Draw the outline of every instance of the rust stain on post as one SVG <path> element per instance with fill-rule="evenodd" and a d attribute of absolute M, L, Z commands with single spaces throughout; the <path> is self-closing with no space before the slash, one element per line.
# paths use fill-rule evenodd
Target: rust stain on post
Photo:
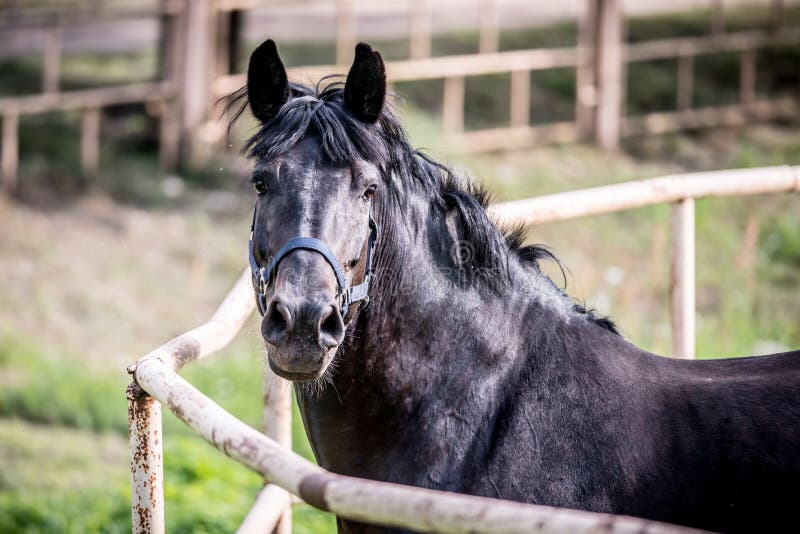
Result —
<path fill-rule="evenodd" d="M 133 534 L 144 533 L 164 533 L 163 462 L 160 403 L 144 393 L 138 385 L 134 383 L 128 386 L 126 394 L 129 404 L 128 415 L 131 458 L 132 520 L 132 530 Z"/>

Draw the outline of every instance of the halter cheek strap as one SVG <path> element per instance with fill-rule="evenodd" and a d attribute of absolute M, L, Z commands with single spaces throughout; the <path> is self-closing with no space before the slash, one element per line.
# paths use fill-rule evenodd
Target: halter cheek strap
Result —
<path fill-rule="evenodd" d="M 256 214 L 255 209 L 248 247 L 249 251 L 249 263 L 252 274 L 258 309 L 262 317 L 266 312 L 266 294 L 269 283 L 281 260 L 294 250 L 301 249 L 320 253 L 333 270 L 337 281 L 337 299 L 340 299 L 340 311 L 342 318 L 346 317 L 351 304 L 361 301 L 368 301 L 369 286 L 374 274 L 372 268 L 372 252 L 378 236 L 378 227 L 370 215 L 369 220 L 370 233 L 367 242 L 366 267 L 363 282 L 354 286 L 348 286 L 344 273 L 335 255 L 325 243 L 315 238 L 307 237 L 294 237 L 287 242 L 268 263 L 266 267 L 259 267 L 254 255 L 253 234 Z"/>

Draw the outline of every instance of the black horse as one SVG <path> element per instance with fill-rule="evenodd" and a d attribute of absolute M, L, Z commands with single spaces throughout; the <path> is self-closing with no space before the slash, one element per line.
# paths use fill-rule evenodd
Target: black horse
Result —
<path fill-rule="evenodd" d="M 538 262 L 551 256 L 543 247 L 523 246 L 521 231 L 502 231 L 486 217 L 487 195 L 455 176 L 452 171 L 412 148 L 387 99 L 382 57 L 367 45 L 359 44 L 345 84 L 327 78 L 314 88 L 289 82 L 273 41 L 265 41 L 250 57 L 247 86 L 233 96 L 240 114 L 248 102 L 261 127 L 246 146 L 255 166 L 252 181 L 257 192 L 251 254 L 270 368 L 293 382 L 307 433 L 318 462 L 330 471 L 359 477 L 519 501 L 641 517 L 721 531 L 777 531 L 797 522 L 794 507 L 800 503 L 800 356 L 798 352 L 732 360 L 686 361 L 656 356 L 634 346 L 617 333 L 612 322 L 577 305 L 539 270 Z M 368 531 L 376 528 L 340 520 L 340 531 Z"/>

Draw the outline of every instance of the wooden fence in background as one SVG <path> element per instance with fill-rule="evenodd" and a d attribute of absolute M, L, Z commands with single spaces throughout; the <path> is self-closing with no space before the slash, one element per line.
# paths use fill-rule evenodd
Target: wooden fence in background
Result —
<path fill-rule="evenodd" d="M 77 111 L 81 113 L 80 140 L 80 162 L 84 174 L 91 176 L 99 171 L 102 114 L 104 108 L 130 104 L 145 104 L 148 113 L 159 118 L 159 142 L 161 167 L 168 170 L 178 163 L 180 136 L 178 125 L 180 97 L 177 81 L 181 78 L 175 68 L 181 58 L 178 43 L 161 43 L 158 79 L 149 83 L 137 83 L 77 90 L 61 90 L 62 34 L 64 27 L 106 20 L 118 21 L 145 17 L 160 18 L 165 29 L 184 14 L 184 0 L 157 0 L 148 5 L 141 2 L 112 2 L 105 0 L 62 2 L 55 6 L 48 2 L 23 2 L 11 1 L 0 9 L 0 40 L 5 33 L 25 31 L 41 35 L 41 55 L 42 71 L 41 92 L 37 94 L 0 97 L 0 118 L 2 122 L 2 138 L 0 164 L 0 188 L 10 192 L 17 188 L 19 160 L 19 122 L 21 116 L 64 111 Z"/>
<path fill-rule="evenodd" d="M 783 25 L 784 1 L 772 0 L 770 29 L 725 33 L 724 1 L 710 0 L 709 36 L 663 39 L 627 44 L 624 33 L 625 21 L 621 0 L 587 0 L 578 25 L 578 41 L 574 47 L 521 50 L 499 52 L 499 34 L 497 1 L 479 0 L 479 54 L 431 57 L 430 4 L 424 0 L 409 0 L 409 60 L 387 62 L 389 82 L 444 79 L 442 101 L 442 128 L 450 145 L 466 151 L 489 151 L 529 147 L 535 144 L 592 140 L 605 149 L 616 149 L 622 137 L 687 129 L 740 125 L 748 121 L 798 117 L 800 108 L 797 98 L 757 99 L 756 52 L 767 47 L 800 45 L 800 27 L 792 28 Z M 676 111 L 626 117 L 625 95 L 627 64 L 662 59 L 677 59 Z M 464 108 L 467 76 L 506 74 L 510 75 L 509 123 L 506 127 L 469 131 L 464 129 Z M 739 103 L 733 105 L 693 108 L 695 57 L 726 52 L 740 53 Z M 531 73 L 558 68 L 575 69 L 575 108 L 573 121 L 532 125 L 530 104 Z M 357 37 L 355 26 L 357 0 L 338 0 L 337 9 L 336 65 L 291 68 L 290 76 L 301 81 L 315 81 L 326 74 L 347 72 Z M 242 86 L 245 80 L 244 74 L 219 76 L 213 80 L 212 98 L 219 98 Z M 224 0 L 219 9 L 239 9 L 254 2 Z"/>
<path fill-rule="evenodd" d="M 160 402 L 216 448 L 265 477 L 266 484 L 240 528 L 241 533 L 269 532 L 276 528 L 284 534 L 291 531 L 290 505 L 302 501 L 347 519 L 420 531 L 443 532 L 565 533 L 594 531 L 613 532 L 681 532 L 687 529 L 642 520 L 517 503 L 370 481 L 332 474 L 291 452 L 291 396 L 289 387 L 269 371 L 265 376 L 264 414 L 265 430 L 264 435 L 235 418 L 176 374 L 185 365 L 222 348 L 232 340 L 255 308 L 250 272 L 247 268 L 210 321 L 149 353 L 128 369 L 135 382 L 128 388 L 131 458 L 133 534 L 164 533 L 163 442 Z M 800 165 L 668 176 L 496 204 L 489 209 L 491 217 L 507 223 L 546 223 L 664 203 L 672 204 L 671 273 L 670 304 L 674 356 L 688 358 L 694 357 L 694 199 L 704 197 L 790 192 L 800 192 Z"/>
<path fill-rule="evenodd" d="M 566 48 L 498 51 L 500 31 L 497 0 L 477 0 L 479 53 L 431 57 L 431 0 L 408 0 L 409 60 L 387 62 L 388 75 L 391 82 L 443 79 L 442 127 L 448 141 L 458 149 L 477 151 L 521 148 L 540 143 L 594 141 L 604 148 L 615 149 L 623 137 L 685 129 L 744 124 L 748 121 L 798 117 L 800 109 L 797 97 L 759 98 L 756 92 L 756 53 L 765 47 L 800 45 L 800 28 L 782 25 L 783 0 L 771 0 L 772 24 L 767 30 L 725 32 L 724 1 L 710 0 L 709 35 L 698 37 L 665 39 L 627 43 L 622 0 L 586 0 L 578 25 L 578 43 Z M 244 75 L 236 71 L 243 41 L 242 26 L 248 10 L 265 5 L 256 0 L 154 0 L 143 8 L 139 2 L 72 2 L 72 9 L 47 10 L 45 1 L 29 4 L 14 2 L 0 11 L 0 33 L 26 25 L 42 33 L 42 94 L 0 98 L 2 123 L 2 157 L 0 177 L 5 190 L 16 188 L 19 157 L 19 120 L 22 115 L 72 109 L 81 111 L 81 161 L 85 174 L 98 172 L 102 108 L 135 102 L 148 103 L 148 111 L 160 118 L 160 154 L 163 168 L 171 169 L 181 160 L 200 164 L 219 148 L 226 129 L 215 120 L 214 104 L 218 98 L 244 85 Z M 59 90 L 62 27 L 80 22 L 144 16 L 158 17 L 160 30 L 158 79 L 152 83 L 74 91 Z M 626 71 L 630 63 L 674 58 L 677 64 L 676 111 L 625 116 Z M 503 73 L 510 75 L 509 124 L 500 128 L 466 131 L 463 124 L 467 77 Z M 739 102 L 732 105 L 692 108 L 696 56 L 725 52 L 740 54 Z M 576 82 L 573 120 L 535 125 L 531 122 L 530 95 L 532 74 L 549 69 L 573 69 Z M 311 82 L 326 74 L 346 72 L 358 34 L 356 20 L 365 0 L 335 0 L 336 65 L 290 68 L 292 78 Z M 372 11 L 384 4 L 369 4 Z"/>

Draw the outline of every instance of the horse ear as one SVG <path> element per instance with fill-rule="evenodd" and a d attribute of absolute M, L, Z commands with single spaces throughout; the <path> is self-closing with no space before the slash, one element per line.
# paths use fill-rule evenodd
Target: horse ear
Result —
<path fill-rule="evenodd" d="M 384 64 L 380 54 L 365 43 L 360 43 L 356 46 L 354 62 L 348 74 L 344 92 L 344 101 L 347 108 L 360 120 L 367 123 L 372 123 L 376 122 L 383 108 L 386 94 L 386 77 Z"/>
<path fill-rule="evenodd" d="M 253 114 L 260 122 L 266 122 L 276 115 L 282 105 L 289 99 L 290 91 L 286 71 L 280 58 L 274 41 L 268 39 L 252 52 L 249 62 L 247 80 L 247 91 L 249 103 Z"/>

